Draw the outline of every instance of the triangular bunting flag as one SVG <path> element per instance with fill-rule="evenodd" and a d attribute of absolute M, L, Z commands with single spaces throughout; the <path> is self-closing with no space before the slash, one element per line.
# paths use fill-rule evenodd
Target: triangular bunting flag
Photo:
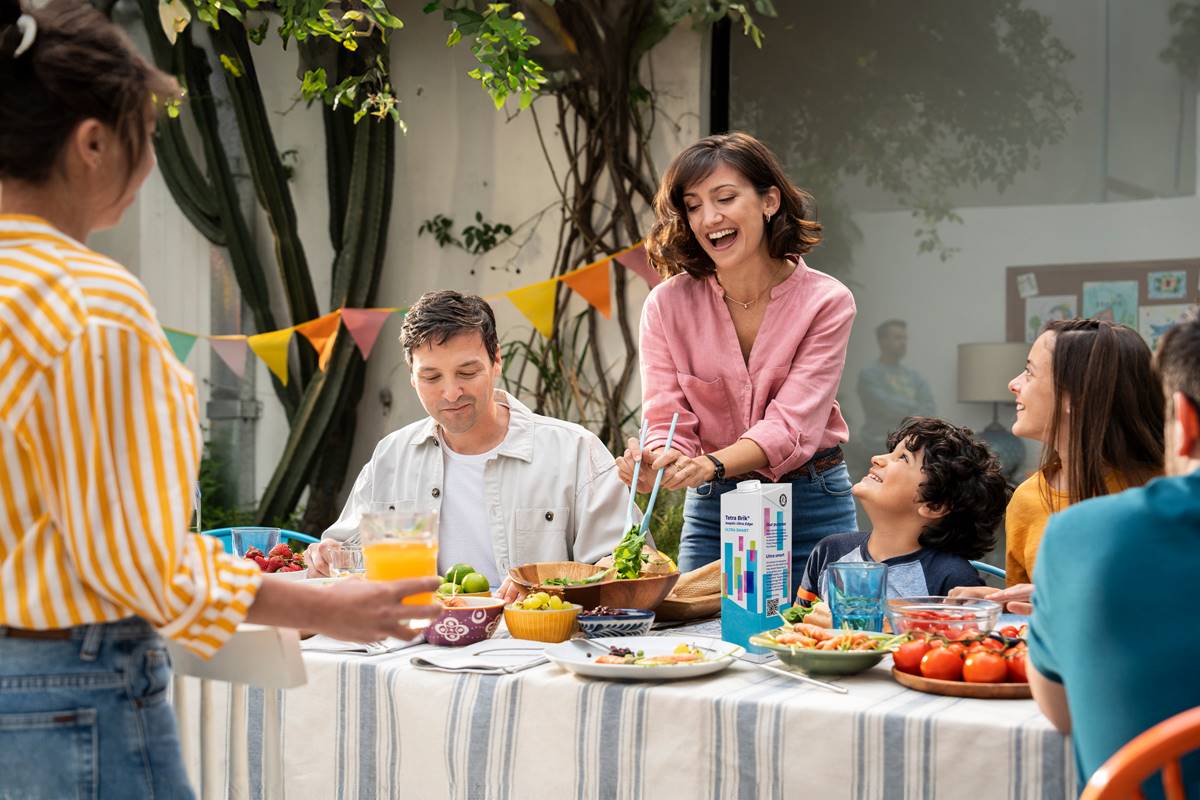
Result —
<path fill-rule="evenodd" d="M 213 349 L 225 364 L 240 378 L 244 377 L 246 358 L 246 336 L 228 336 L 226 337 L 213 337 L 210 342 Z"/>
<path fill-rule="evenodd" d="M 635 248 L 613 257 L 620 265 L 634 272 L 644 279 L 652 289 L 662 282 L 662 278 L 649 264 L 643 243 Z"/>
<path fill-rule="evenodd" d="M 594 307 L 607 319 L 611 319 L 611 298 L 609 276 L 609 258 L 568 273 L 562 276 L 562 281 Z"/>
<path fill-rule="evenodd" d="M 296 326 L 295 330 L 307 339 L 319 355 L 319 368 L 324 371 L 332 354 L 333 348 L 339 328 L 341 311 L 339 310 Z"/>
<path fill-rule="evenodd" d="M 178 360 L 183 364 L 187 359 L 196 342 L 197 336 L 192 334 L 167 328 L 163 328 L 164 332 L 171 347 Z"/>
<path fill-rule="evenodd" d="M 342 320 L 358 347 L 364 360 L 368 359 L 382 327 L 394 310 L 390 309 L 370 308 L 359 309 L 343 308 L 341 312 Z"/>
<path fill-rule="evenodd" d="M 273 331 L 248 337 L 247 344 L 278 378 L 286 387 L 288 380 L 288 346 L 295 329 L 290 327 L 282 330 Z"/>
<path fill-rule="evenodd" d="M 551 279 L 505 292 L 505 294 L 521 312 L 545 338 L 550 339 L 553 334 L 553 321 L 556 279 Z"/>

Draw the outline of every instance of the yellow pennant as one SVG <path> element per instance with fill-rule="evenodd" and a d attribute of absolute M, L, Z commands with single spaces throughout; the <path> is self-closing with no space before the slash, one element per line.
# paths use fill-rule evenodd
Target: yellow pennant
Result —
<path fill-rule="evenodd" d="M 288 379 L 288 347 L 295 328 L 288 328 L 248 337 L 247 343 L 253 352 L 266 363 L 269 368 L 286 387 Z"/>
<path fill-rule="evenodd" d="M 553 334 L 553 320 L 556 278 L 505 292 L 505 294 L 521 312 L 545 338 L 551 338 Z"/>

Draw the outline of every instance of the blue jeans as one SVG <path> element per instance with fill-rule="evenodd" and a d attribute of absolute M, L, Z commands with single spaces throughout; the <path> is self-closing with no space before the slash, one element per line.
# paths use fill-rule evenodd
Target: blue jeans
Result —
<path fill-rule="evenodd" d="M 48 640 L 0 637 L 0 800 L 46 798 L 194 798 L 181 755 L 174 714 L 167 695 L 172 670 L 166 649 L 157 633 L 143 620 L 132 618 L 120 622 L 72 628 L 70 639 Z"/>
<path fill-rule="evenodd" d="M 807 475 L 792 482 L 792 595 L 796 591 L 809 556 L 818 541 L 830 534 L 857 530 L 855 509 L 847 466 L 843 463 L 819 473 L 809 466 Z M 743 478 L 734 479 L 715 481 L 687 491 L 678 562 L 680 572 L 685 572 L 720 559 L 720 496 L 733 490 Z"/>

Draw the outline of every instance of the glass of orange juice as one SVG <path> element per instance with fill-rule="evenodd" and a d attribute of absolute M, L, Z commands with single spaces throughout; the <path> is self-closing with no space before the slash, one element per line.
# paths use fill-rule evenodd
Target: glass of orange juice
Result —
<path fill-rule="evenodd" d="M 397 511 L 363 513 L 359 530 L 367 579 L 372 580 L 391 580 L 436 576 L 438 547 L 436 512 Z M 433 593 L 422 593 L 405 597 L 404 604 L 425 605 L 433 603 Z M 424 628 L 432 621 L 413 619 L 406 622 L 413 628 Z"/>

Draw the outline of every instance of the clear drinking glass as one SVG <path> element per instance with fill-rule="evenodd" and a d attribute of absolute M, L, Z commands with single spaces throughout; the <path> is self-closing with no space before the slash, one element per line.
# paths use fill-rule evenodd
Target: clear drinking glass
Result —
<path fill-rule="evenodd" d="M 280 541 L 281 532 L 280 528 L 258 527 L 236 527 L 231 529 L 232 546 L 234 554 L 240 558 L 245 557 L 247 551 L 252 547 L 257 548 L 266 556 Z"/>
<path fill-rule="evenodd" d="M 363 552 L 361 547 L 343 545 L 342 547 L 332 550 L 328 556 L 331 577 L 343 577 L 362 574 L 366 571 Z"/>
<path fill-rule="evenodd" d="M 838 562 L 829 566 L 828 585 L 829 602 L 834 628 L 877 632 L 882 631 L 885 608 L 887 569 L 885 564 L 873 562 Z"/>
<path fill-rule="evenodd" d="M 437 576 L 437 514 L 433 512 L 389 511 L 362 514 L 359 530 L 366 575 L 369 580 L 389 580 Z M 404 604 L 425 605 L 433 603 L 433 593 L 424 593 L 409 596 L 404 600 Z M 424 629 L 432 620 L 406 620 L 411 627 Z"/>

